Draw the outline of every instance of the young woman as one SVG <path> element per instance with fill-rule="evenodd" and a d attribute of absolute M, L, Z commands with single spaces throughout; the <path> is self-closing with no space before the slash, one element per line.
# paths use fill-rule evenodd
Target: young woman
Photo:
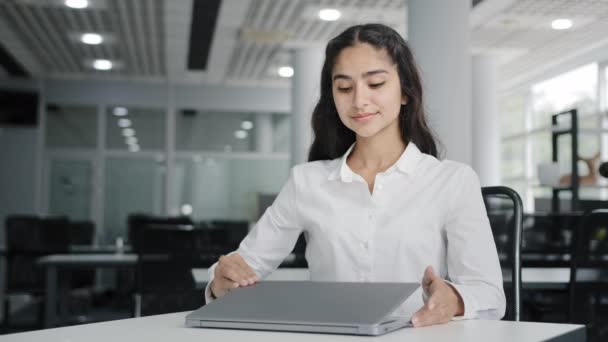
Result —
<path fill-rule="evenodd" d="M 232 289 L 253 284 L 273 272 L 291 251 L 300 233 L 304 232 L 307 242 L 306 256 L 312 281 L 421 282 L 421 293 L 410 297 L 395 314 L 411 316 L 415 327 L 447 322 L 455 317 L 500 319 L 505 313 L 505 298 L 502 286 L 502 275 L 495 246 L 481 195 L 478 178 L 470 167 L 456 162 L 439 159 L 435 140 L 426 122 L 422 100 L 422 87 L 415 63 L 407 44 L 397 32 L 383 25 L 369 24 L 350 27 L 328 43 L 321 78 L 321 95 L 312 117 L 315 138 L 310 151 L 309 162 L 293 168 L 287 182 L 274 202 L 234 253 L 222 257 L 210 270 L 211 281 L 206 291 L 207 300 L 222 296 Z"/>

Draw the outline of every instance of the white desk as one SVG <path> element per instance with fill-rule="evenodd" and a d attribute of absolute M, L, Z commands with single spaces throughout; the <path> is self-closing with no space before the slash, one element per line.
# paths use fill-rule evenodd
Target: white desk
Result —
<path fill-rule="evenodd" d="M 0 336 L 0 341 L 23 342 L 45 341 L 50 342 L 82 341 L 93 342 L 123 341 L 130 342 L 138 341 L 153 342 L 179 341 L 184 342 L 218 341 L 229 342 L 236 341 L 263 342 L 303 342 L 326 341 L 330 342 L 351 341 L 415 342 L 420 341 L 462 341 L 473 342 L 478 341 L 507 342 L 550 341 L 555 338 L 563 338 L 564 340 L 582 342 L 586 339 L 583 326 L 575 325 L 521 322 L 468 320 L 464 321 L 454 321 L 447 324 L 423 328 L 406 328 L 378 337 L 373 337 L 296 333 L 267 332 L 259 331 L 192 328 L 184 328 L 184 318 L 187 312 L 114 321 Z"/>

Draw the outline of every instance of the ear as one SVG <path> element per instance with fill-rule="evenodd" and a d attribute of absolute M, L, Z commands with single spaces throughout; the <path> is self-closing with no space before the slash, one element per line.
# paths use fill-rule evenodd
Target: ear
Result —
<path fill-rule="evenodd" d="M 401 101 L 401 105 L 406 105 L 408 101 L 407 102 L 407 97 L 404 95 L 403 94 Z"/>

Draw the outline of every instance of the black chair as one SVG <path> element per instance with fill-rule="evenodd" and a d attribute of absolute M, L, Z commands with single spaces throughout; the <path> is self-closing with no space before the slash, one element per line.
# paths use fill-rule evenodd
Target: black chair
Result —
<path fill-rule="evenodd" d="M 197 229 L 192 225 L 150 224 L 142 227 L 139 234 L 135 235 L 131 245 L 139 257 L 136 270 L 136 286 L 134 314 L 135 317 L 190 310 L 194 310 L 204 304 L 204 296 L 201 289 L 198 289 L 191 270 L 195 268 L 204 268 L 209 266 L 211 262 L 205 253 L 209 243 L 209 229 Z"/>
<path fill-rule="evenodd" d="M 10 295 L 30 294 L 37 309 L 36 319 L 34 326 L 25 328 L 43 328 L 44 308 L 45 280 L 44 270 L 37 265 L 37 259 L 45 255 L 61 253 L 67 253 L 70 247 L 68 219 L 64 217 L 43 218 L 28 215 L 9 215 L 5 220 L 6 247 L 6 268 L 3 329 L 6 333 L 12 327 L 11 320 Z"/>
<path fill-rule="evenodd" d="M 608 339 L 608 292 L 608 278 L 606 274 L 608 267 L 608 209 L 597 209 L 585 214 L 575 234 L 574 239 L 570 269 L 569 298 L 569 321 L 575 323 L 586 324 L 590 340 L 604 341 Z"/>
<path fill-rule="evenodd" d="M 504 287 L 507 300 L 507 307 L 504 320 L 520 321 L 521 291 L 521 244 L 523 211 L 523 207 L 521 199 L 517 192 L 510 188 L 502 186 L 492 186 L 490 187 L 483 187 L 481 190 L 499 256 L 502 270 L 510 270 L 511 279 L 504 282 Z"/>

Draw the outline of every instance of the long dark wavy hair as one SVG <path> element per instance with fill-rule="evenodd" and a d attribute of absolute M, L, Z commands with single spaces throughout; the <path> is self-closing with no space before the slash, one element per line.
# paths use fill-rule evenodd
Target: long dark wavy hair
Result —
<path fill-rule="evenodd" d="M 320 89 L 322 94 L 312 113 L 312 127 L 314 134 L 314 140 L 310 149 L 308 160 L 313 161 L 334 159 L 342 156 L 355 141 L 356 137 L 354 132 L 345 126 L 341 121 L 334 102 L 332 90 L 332 72 L 337 57 L 342 50 L 360 42 L 367 43 L 379 49 L 384 49 L 392 59 L 397 67 L 402 93 L 407 99 L 407 104 L 401 106 L 398 120 L 403 143 L 414 142 L 423 153 L 438 157 L 437 143 L 433 133 L 427 123 L 422 101 L 423 97 L 422 85 L 414 58 L 406 42 L 396 31 L 389 27 L 381 24 L 364 24 L 350 27 L 328 42 L 325 52 L 325 61 L 322 69 Z"/>

